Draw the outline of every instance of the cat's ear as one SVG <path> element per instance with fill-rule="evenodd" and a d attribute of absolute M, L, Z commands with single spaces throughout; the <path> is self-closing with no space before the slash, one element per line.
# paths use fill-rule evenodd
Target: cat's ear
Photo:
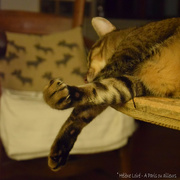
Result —
<path fill-rule="evenodd" d="M 98 35 L 99 37 L 103 36 L 108 33 L 116 29 L 116 27 L 110 23 L 107 19 L 100 17 L 94 17 L 92 20 L 92 25 L 94 29 Z"/>

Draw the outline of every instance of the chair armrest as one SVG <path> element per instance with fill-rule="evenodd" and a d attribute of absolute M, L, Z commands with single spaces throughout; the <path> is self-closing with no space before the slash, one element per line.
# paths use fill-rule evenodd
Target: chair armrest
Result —
<path fill-rule="evenodd" d="M 131 100 L 122 106 L 113 106 L 115 109 L 135 118 L 136 119 L 151 123 L 162 126 L 178 130 L 180 130 L 180 99 L 167 98 L 153 97 L 137 97 L 133 99 L 135 100 L 136 109 L 135 106 L 134 108 L 133 101 Z"/>
<path fill-rule="evenodd" d="M 6 33 L 4 31 L 0 31 L 0 57 L 6 56 L 5 55 L 6 51 L 7 43 Z"/>

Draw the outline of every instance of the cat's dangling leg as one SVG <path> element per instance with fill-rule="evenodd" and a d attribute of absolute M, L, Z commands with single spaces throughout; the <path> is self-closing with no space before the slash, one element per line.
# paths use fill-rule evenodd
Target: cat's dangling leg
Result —
<path fill-rule="evenodd" d="M 48 159 L 48 164 L 50 168 L 54 171 L 58 170 L 66 163 L 69 153 L 73 146 L 77 138 L 77 137 L 83 128 L 89 123 L 108 106 L 77 106 L 79 107 L 75 107 L 70 116 L 61 128 L 59 132 L 52 145 Z"/>
<path fill-rule="evenodd" d="M 109 105 L 122 104 L 137 96 L 147 95 L 147 91 L 140 80 L 135 77 L 131 76 L 119 76 L 121 77 L 103 79 L 98 81 L 86 84 L 82 86 L 70 86 L 65 84 L 61 81 L 58 79 L 52 80 L 46 88 L 45 87 L 44 94 L 44 98 L 48 105 L 49 104 L 52 108 L 59 109 L 65 109 L 71 107 L 75 107 L 81 105 Z"/>

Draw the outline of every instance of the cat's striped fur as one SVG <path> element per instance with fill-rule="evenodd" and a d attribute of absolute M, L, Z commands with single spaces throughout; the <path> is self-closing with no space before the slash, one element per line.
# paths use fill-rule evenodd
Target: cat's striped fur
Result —
<path fill-rule="evenodd" d="M 89 83 L 81 86 L 69 86 L 65 84 L 58 79 L 51 80 L 49 84 L 44 91 L 44 99 L 52 108 L 59 109 L 65 109 L 71 107 L 75 107 L 72 113 L 61 129 L 52 146 L 49 158 L 49 166 L 54 170 L 58 170 L 66 161 L 69 153 L 83 127 L 87 125 L 95 117 L 103 111 L 107 106 L 117 104 L 122 104 L 137 96 L 145 96 L 149 95 L 158 96 L 162 96 L 179 97 L 180 93 L 180 19 L 178 18 L 169 19 L 157 22 L 153 22 L 142 27 L 137 27 L 124 30 L 117 30 L 108 20 L 101 18 L 94 18 L 92 22 L 94 28 L 100 37 L 89 52 L 88 61 L 89 69 L 87 75 L 87 79 Z"/>

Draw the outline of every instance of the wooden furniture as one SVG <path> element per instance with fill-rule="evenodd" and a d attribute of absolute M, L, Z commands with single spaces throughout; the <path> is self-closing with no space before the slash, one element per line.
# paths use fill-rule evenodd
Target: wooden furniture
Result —
<path fill-rule="evenodd" d="M 12 32 L 25 33 L 42 34 L 46 34 L 59 31 L 71 29 L 72 27 L 81 26 L 83 22 L 83 18 L 84 10 L 85 0 L 76 0 L 74 3 L 74 12 L 73 17 L 69 18 L 67 17 L 63 17 L 55 15 L 31 12 L 15 11 L 1 10 L 0 13 L 0 29 L 3 30 Z"/>
<path fill-rule="evenodd" d="M 179 141 L 180 137 L 180 132 L 176 130 L 168 128 L 164 128 L 164 127 L 142 121 L 138 121 L 139 127 L 132 137 L 128 145 L 130 150 L 129 157 L 129 163 L 131 166 L 131 174 L 141 173 L 141 175 L 147 175 L 149 172 L 149 178 L 142 177 L 141 179 L 162 179 L 160 178 L 168 179 L 168 175 L 172 179 L 180 179 L 180 145 Z M 159 178 L 155 177 L 159 175 Z M 152 177 L 154 173 L 154 178 Z"/>
<path fill-rule="evenodd" d="M 21 180 L 41 180 L 39 179 L 46 180 L 56 179 L 67 180 L 76 180 L 74 179 L 81 180 L 77 177 L 86 177 L 85 179 L 89 180 L 89 177 L 93 171 L 99 171 L 100 176 L 98 177 L 103 179 L 103 176 L 109 176 L 109 180 L 110 180 L 116 177 L 116 173 L 121 171 L 119 169 L 120 165 L 119 150 L 102 153 L 93 154 L 85 155 L 71 155 L 66 165 L 61 170 L 57 172 L 52 172 L 47 165 L 47 158 L 41 158 L 23 161 L 18 161 L 12 160 L 7 157 L 5 152 L 1 143 L 0 144 L 0 180 L 12 180 L 16 179 Z M 124 158 L 124 153 L 122 158 Z M 123 149 L 121 153 L 124 151 Z"/>

